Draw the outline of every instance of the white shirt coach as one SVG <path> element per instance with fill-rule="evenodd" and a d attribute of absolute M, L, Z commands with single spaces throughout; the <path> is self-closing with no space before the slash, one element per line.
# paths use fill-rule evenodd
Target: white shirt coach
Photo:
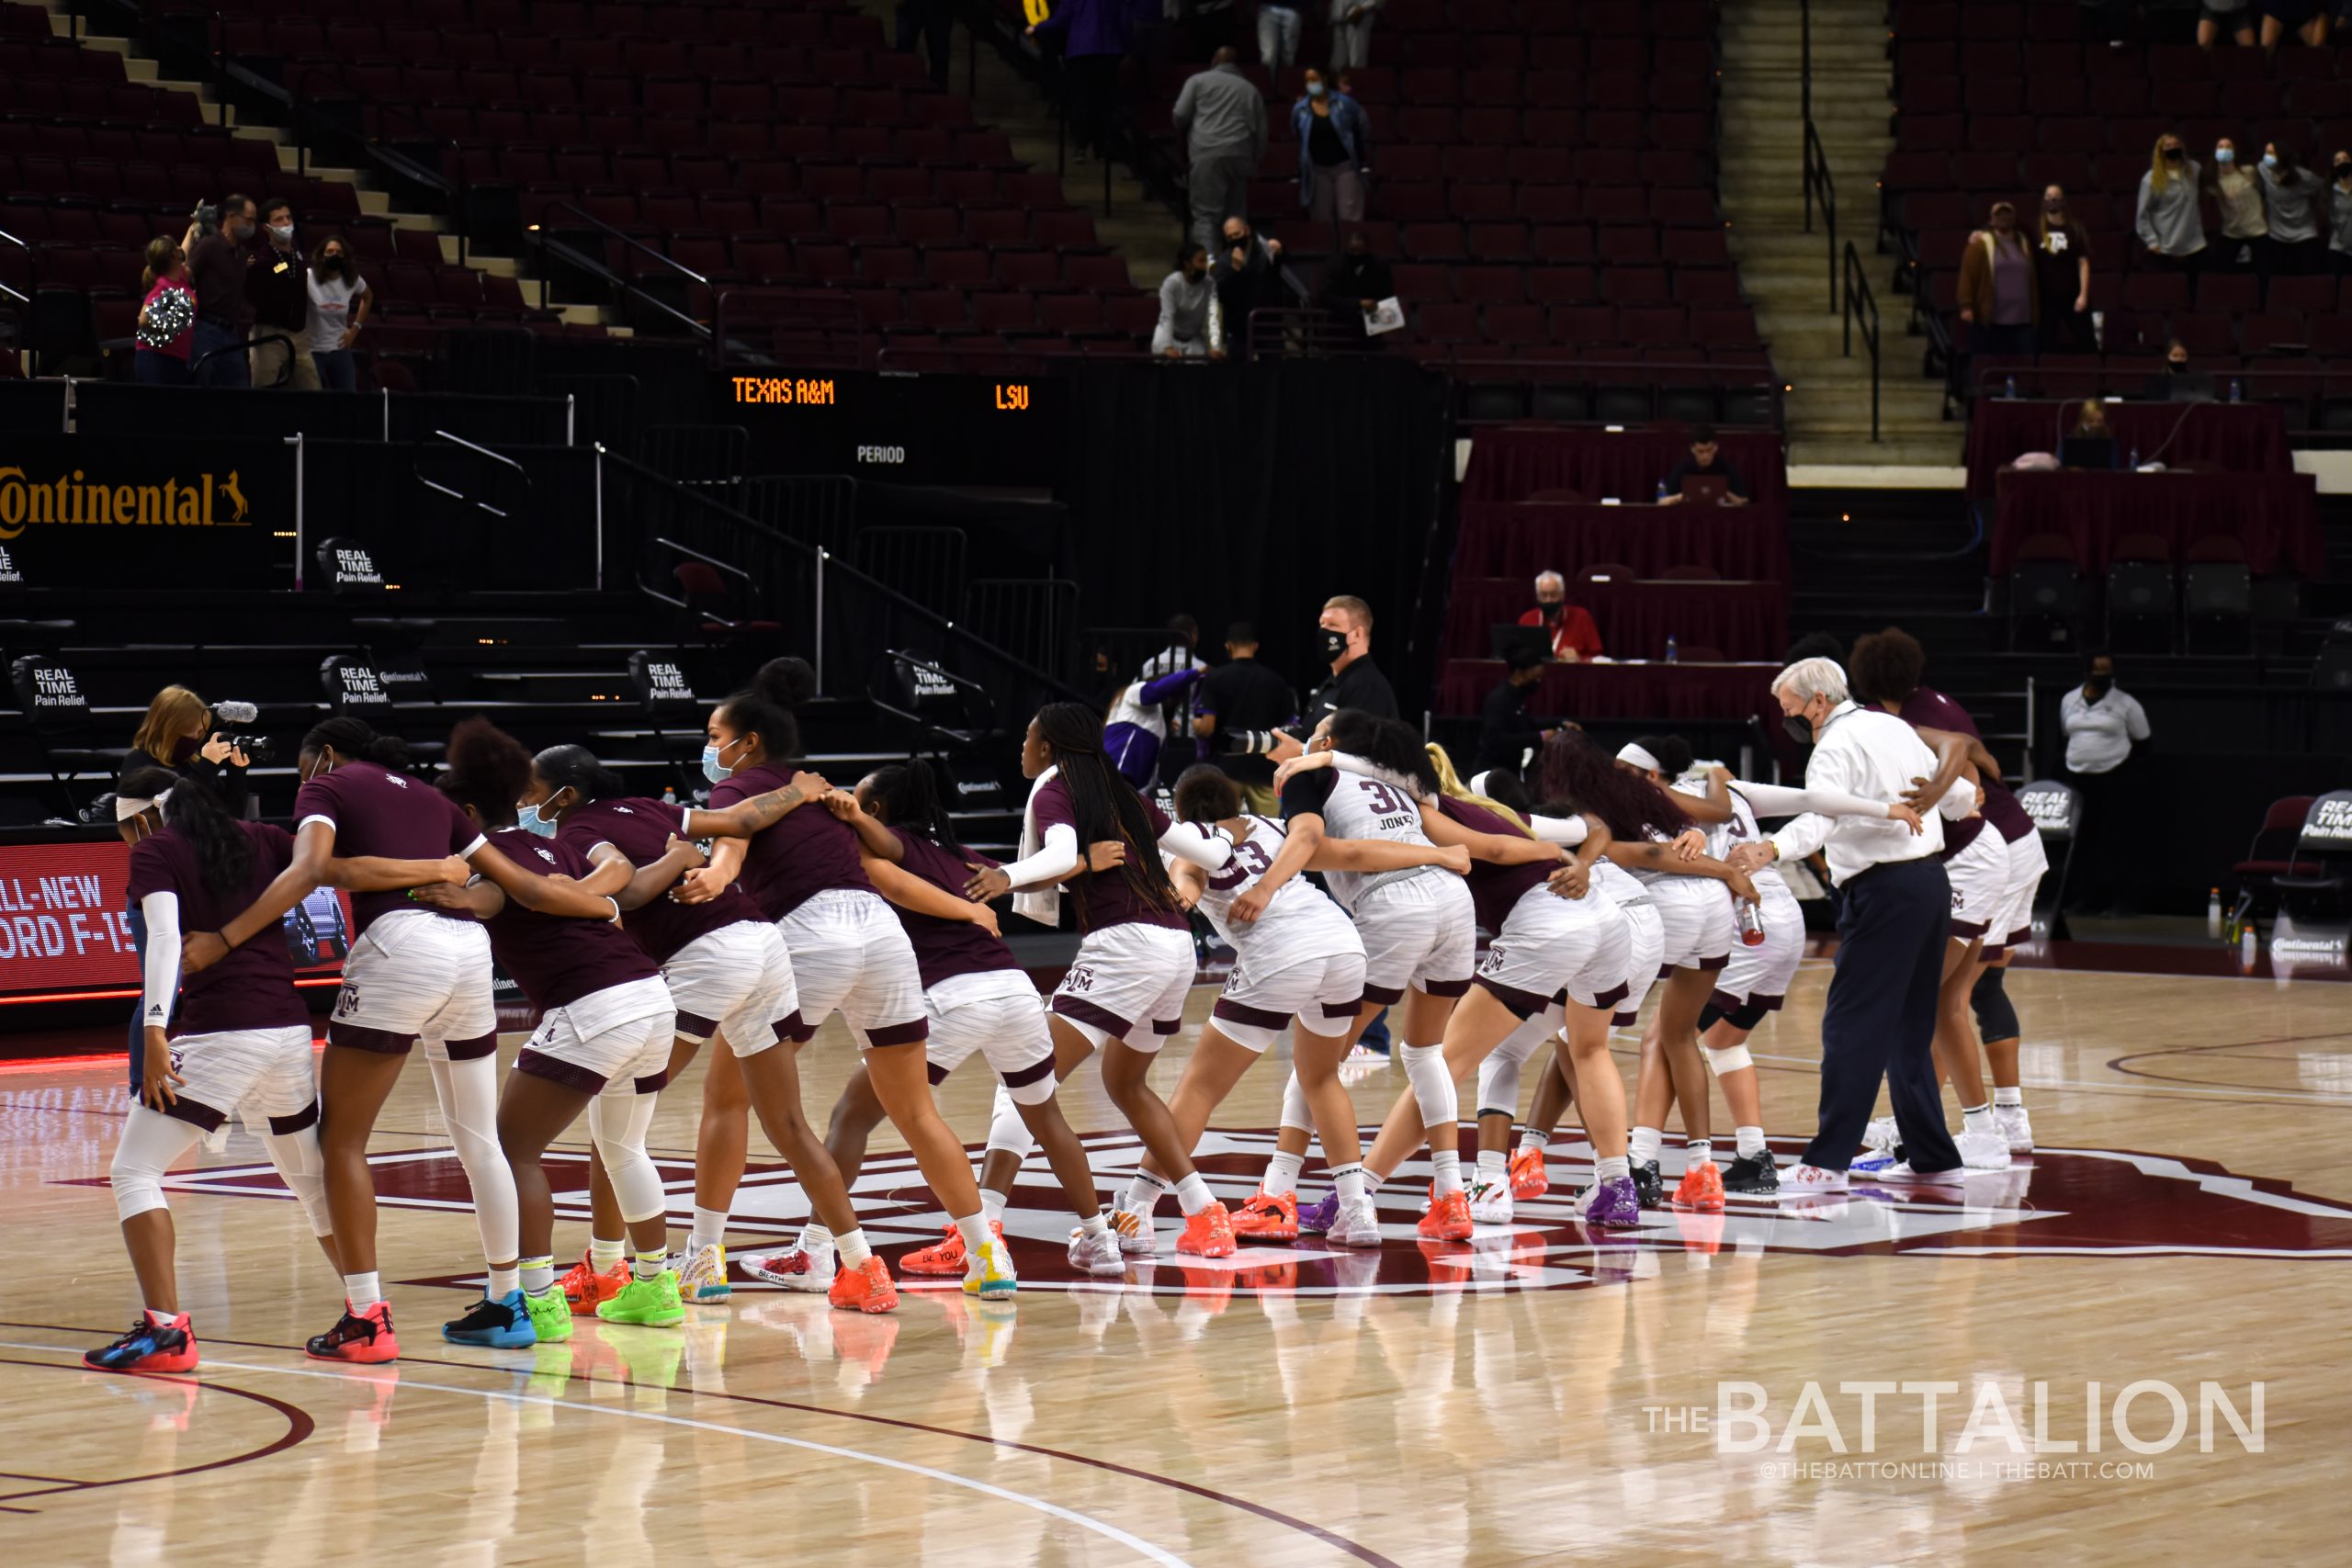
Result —
<path fill-rule="evenodd" d="M 2075 773 L 2106 773 L 2120 766 L 2128 757 L 2133 743 L 2147 740 L 2152 733 L 2143 706 L 2130 694 L 2112 687 L 2095 702 L 2086 699 L 2080 686 L 2075 686 L 2062 699 L 2061 723 L 2067 739 L 2064 765 Z"/>
<path fill-rule="evenodd" d="M 1846 701 L 1834 707 L 1819 728 L 1805 777 L 1806 788 L 1834 790 L 1890 804 L 1902 801 L 1915 782 L 1934 776 L 1938 760 L 1910 724 L 1891 714 Z M 1841 884 L 1878 864 L 1929 858 L 1942 851 L 1943 835 L 1939 816 L 1924 816 L 1919 833 L 1898 820 L 1847 816 L 1833 818 L 1808 813 L 1792 819 L 1770 838 L 1781 861 L 1794 861 L 1824 847 L 1833 883 Z M 1963 778 L 1937 805 L 1940 817 L 1960 819 L 1975 809 L 1975 788 Z"/>

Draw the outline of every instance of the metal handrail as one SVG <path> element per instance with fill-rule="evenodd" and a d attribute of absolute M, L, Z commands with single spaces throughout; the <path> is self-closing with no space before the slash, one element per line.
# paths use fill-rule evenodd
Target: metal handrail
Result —
<path fill-rule="evenodd" d="M 520 475 L 526 497 L 533 489 L 530 472 L 515 459 L 436 427 L 433 434 L 435 439 L 447 442 L 514 470 Z M 424 488 L 470 506 L 492 516 L 503 519 L 511 515 L 507 511 L 427 477 L 417 463 L 412 463 L 412 476 Z M 430 448 L 428 444 L 420 443 L 418 448 L 420 456 Z"/>
<path fill-rule="evenodd" d="M 1866 269 L 1854 245 L 1849 241 L 1843 250 L 1842 354 L 1851 356 L 1855 328 L 1859 321 L 1870 358 L 1871 406 L 1871 439 L 1875 445 L 1880 439 L 1881 369 L 1880 315 Z"/>
<path fill-rule="evenodd" d="M 0 230 L 0 242 L 15 245 L 26 253 L 28 287 L 38 288 L 39 253 L 32 245 L 5 230 Z M 23 303 L 29 304 L 32 297 L 0 281 L 0 293 Z"/>
<path fill-rule="evenodd" d="M 659 547 L 665 547 L 718 570 L 739 578 L 748 583 L 756 582 L 751 573 L 724 560 L 699 551 L 666 537 L 657 536 L 652 542 Z"/>
<path fill-rule="evenodd" d="M 1804 232 L 1814 232 L 1813 213 L 1817 199 L 1822 212 L 1826 234 L 1829 300 L 1827 310 L 1835 313 L 1839 308 L 1837 205 L 1834 183 L 1817 130 L 1808 113 L 1804 124 L 1804 182 L 1805 204 Z"/>
<path fill-rule="evenodd" d="M 619 240 L 631 249 L 649 257 L 694 282 L 708 286 L 712 283 L 709 278 L 634 237 L 624 231 L 567 201 L 551 203 L 548 210 L 560 210 L 577 216 L 605 236 Z M 542 224 L 530 226 L 534 232 L 544 228 Z"/>
<path fill-rule="evenodd" d="M 526 240 L 540 253 L 543 260 L 550 255 L 580 268 L 680 323 L 690 333 L 709 342 L 713 333 L 708 326 L 644 289 L 584 251 L 550 237 L 540 225 L 528 225 L 525 231 Z M 541 309 L 548 308 L 548 274 L 543 265 L 539 275 Z"/>
<path fill-rule="evenodd" d="M 291 378 L 296 362 L 295 349 L 299 346 L 287 332 L 271 332 L 259 336 L 238 340 L 217 347 L 191 359 L 189 368 L 192 377 L 202 365 L 223 355 L 232 353 L 243 354 L 264 344 L 276 343 L 287 344 L 288 352 L 283 357 L 277 378 L 269 384 L 271 388 L 286 385 Z"/>

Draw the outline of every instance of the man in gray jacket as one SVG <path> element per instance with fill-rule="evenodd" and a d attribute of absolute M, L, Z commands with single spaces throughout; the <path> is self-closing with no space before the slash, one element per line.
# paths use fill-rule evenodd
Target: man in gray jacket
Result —
<path fill-rule="evenodd" d="M 1375 15 L 1383 0 L 1331 0 L 1329 17 L 1331 39 L 1331 65 L 1335 73 L 1369 64 L 1369 41 Z"/>
<path fill-rule="evenodd" d="M 1227 218 L 1246 213 L 1248 186 L 1267 145 L 1268 132 L 1262 96 L 1236 65 L 1237 51 L 1228 45 L 1215 51 L 1210 69 L 1187 79 L 1171 113 L 1174 128 L 1186 137 L 1191 164 L 1189 178 L 1193 238 L 1203 246 L 1213 244 Z"/>

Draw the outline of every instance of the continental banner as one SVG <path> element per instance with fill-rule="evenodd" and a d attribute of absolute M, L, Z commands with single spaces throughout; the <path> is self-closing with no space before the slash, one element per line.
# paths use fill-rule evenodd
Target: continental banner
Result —
<path fill-rule="evenodd" d="M 194 441 L 0 433 L 0 544 L 28 583 L 40 586 L 177 587 L 268 587 L 293 560 L 297 507 L 293 447 L 278 440 Z"/>

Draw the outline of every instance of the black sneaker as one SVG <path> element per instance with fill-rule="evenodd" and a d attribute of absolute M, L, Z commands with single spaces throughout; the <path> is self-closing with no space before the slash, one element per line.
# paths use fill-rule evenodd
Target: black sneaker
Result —
<path fill-rule="evenodd" d="M 357 1313 L 347 1308 L 329 1333 L 308 1339 L 305 1352 L 314 1359 L 370 1364 L 396 1360 L 399 1351 L 388 1303 L 378 1303 Z"/>
<path fill-rule="evenodd" d="M 477 1302 L 462 1318 L 444 1323 L 444 1339 L 451 1343 L 498 1348 L 527 1348 L 536 1343 L 537 1337 L 519 1290 L 495 1301 L 486 1298 Z"/>
<path fill-rule="evenodd" d="M 1643 1208 L 1651 1210 L 1664 1205 L 1664 1191 L 1659 1162 L 1654 1161 L 1634 1163 L 1631 1167 L 1631 1175 L 1635 1186 L 1638 1201 Z"/>
<path fill-rule="evenodd" d="M 1744 1155 L 1734 1159 L 1724 1172 L 1724 1185 L 1726 1194 L 1745 1196 L 1771 1196 L 1777 1194 L 1780 1187 L 1776 1164 L 1769 1151 L 1752 1158 Z"/>

